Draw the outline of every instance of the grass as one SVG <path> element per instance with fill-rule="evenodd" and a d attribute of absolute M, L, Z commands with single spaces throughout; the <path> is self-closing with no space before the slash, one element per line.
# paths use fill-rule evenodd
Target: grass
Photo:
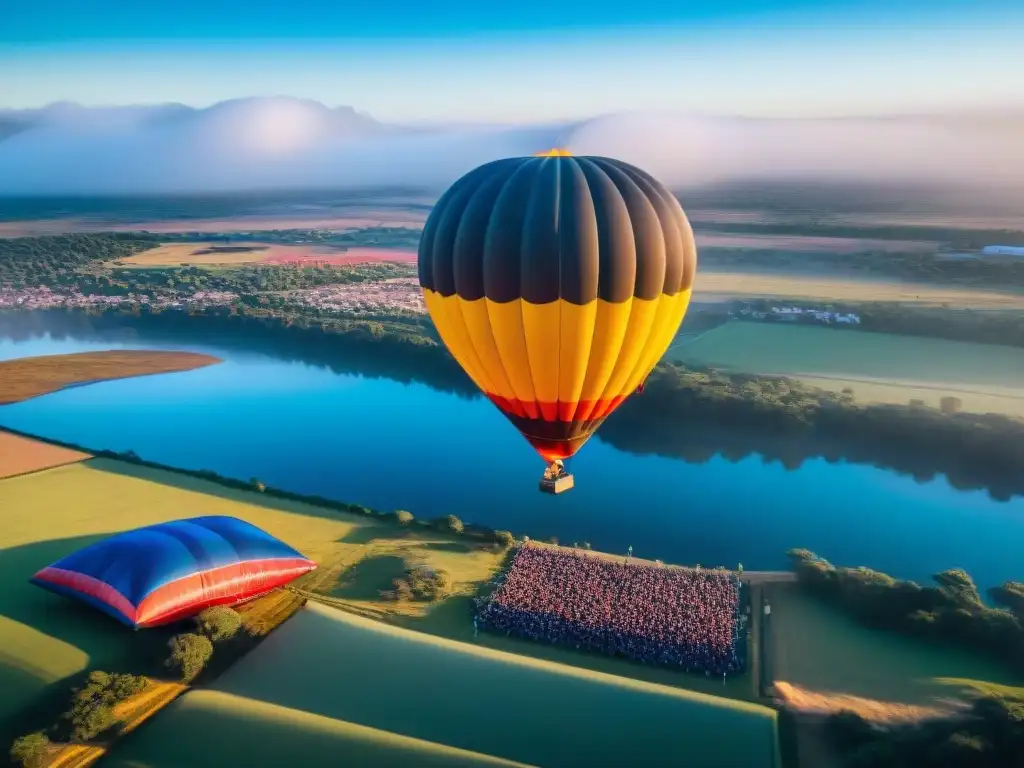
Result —
<path fill-rule="evenodd" d="M 143 375 L 191 370 L 220 362 L 218 358 L 207 355 L 189 352 L 137 350 L 112 350 L 101 352 L 91 352 L 22 358 L 0 362 L 0 378 L 3 382 L 3 389 L 0 393 L 0 405 L 14 403 L 56 391 L 69 386 Z"/>
<path fill-rule="evenodd" d="M 222 242 L 191 242 L 187 243 L 167 243 L 135 255 L 119 260 L 119 265 L 127 267 L 178 267 L 183 265 L 206 266 L 236 266 L 269 262 L 286 257 L 316 259 L 329 259 L 343 253 L 339 248 L 322 245 L 293 245 L 276 243 Z M 223 251 L 208 252 L 211 248 L 226 246 L 251 248 L 250 250 L 229 252 Z"/>
<path fill-rule="evenodd" d="M 907 403 L 914 398 L 936 407 L 943 395 L 959 396 L 966 410 L 1024 415 L 1024 351 L 1000 346 L 797 325 L 733 321 L 689 340 L 684 338 L 674 345 L 667 357 L 685 364 L 713 366 L 723 370 L 793 377 L 822 388 L 838 391 L 849 387 L 859 401 Z"/>
<path fill-rule="evenodd" d="M 190 515 L 221 514 L 238 516 L 270 532 L 317 561 L 322 566 L 299 582 L 297 592 L 390 624 L 345 623 L 349 614 L 300 611 L 300 626 L 311 627 L 307 614 L 323 625 L 326 641 L 311 637 L 295 642 L 320 644 L 298 656 L 322 665 L 330 645 L 328 666 L 380 677 L 380 667 L 402 667 L 407 696 L 423 705 L 423 697 L 461 698 L 475 691 L 482 664 L 500 696 L 517 687 L 522 674 L 540 686 L 542 676 L 553 690 L 582 685 L 581 696 L 595 694 L 609 712 L 617 706 L 643 713 L 664 706 L 668 713 L 657 727 L 667 729 L 669 718 L 708 724 L 707 717 L 758 731 L 746 722 L 764 720 L 762 733 L 774 734 L 773 712 L 744 702 L 691 693 L 690 687 L 738 699 L 753 699 L 749 680 L 730 680 L 728 688 L 704 678 L 482 633 L 474 638 L 470 618 L 471 598 L 502 564 L 504 553 L 472 540 L 452 537 L 415 522 L 409 527 L 225 487 L 205 480 L 107 459 L 83 462 L 0 481 L 0 578 L 7 588 L 0 592 L 0 736 L 9 739 L 36 726 L 39 711 L 55 713 L 65 704 L 69 688 L 87 669 L 144 670 L 164 649 L 166 632 L 131 632 L 99 612 L 31 586 L 26 580 L 39 568 L 109 533 Z M 290 727 L 279 723 L 303 720 L 294 727 L 317 733 L 312 742 L 353 750 L 370 750 L 385 764 L 401 764 L 409 750 L 427 750 L 411 764 L 444 764 L 449 758 L 479 765 L 484 757 L 450 752 L 455 747 L 531 763 L 529 756 L 504 755 L 495 736 L 484 744 L 465 744 L 456 734 L 409 731 L 383 720 L 368 723 L 317 710 L 327 688 L 310 682 L 290 691 L 302 700 L 268 701 L 277 708 L 231 713 L 229 720 L 284 734 Z M 393 603 L 379 598 L 392 579 L 416 564 L 446 570 L 452 578 L 452 595 L 436 603 Z M 129 739 L 128 747 L 157 728 L 186 704 L 176 704 Z M 422 652 L 435 655 L 448 677 L 426 671 L 415 657 Z M 499 704 L 466 700 L 458 717 L 468 717 Z M 773 735 L 747 738 L 766 761 Z M 609 692 L 623 687 L 631 692 L 616 706 Z M 415 673 L 392 658 L 410 653 Z M 394 698 L 400 678 L 391 676 L 384 687 Z M 360 678 L 360 696 L 344 698 L 361 702 L 369 677 Z M 251 740 L 240 732 L 238 749 L 245 753 Z M 651 683 L 667 683 L 641 697 L 632 686 L 651 691 Z M 330 677 L 331 691 L 346 687 L 339 677 Z M 646 741 L 644 725 L 631 749 Z M 511 661 L 507 651 L 535 658 Z M 328 718 L 307 720 L 300 711 Z M 266 641 L 290 627 L 294 617 Z M 408 742 L 399 735 L 436 744 Z M 708 716 L 697 713 L 705 705 L 712 709 Z M 531 720 L 519 727 L 540 727 Z"/>
<path fill-rule="evenodd" d="M 984 696 L 994 696 L 1024 699 L 1024 686 L 1014 686 L 963 678 L 947 677 L 949 678 L 936 678 L 935 683 L 957 688 L 963 693 Z"/>
<path fill-rule="evenodd" d="M 103 761 L 105 768 L 177 768 L 181 766 L 268 765 L 326 765 L 341 764 L 387 768 L 405 768 L 409 766 L 467 768 L 485 766 L 516 766 L 520 764 L 304 712 L 218 692 L 192 691 L 174 704 L 149 726 Z M 259 738 L 248 738 L 247 734 L 259 734 Z"/>
<path fill-rule="evenodd" d="M 972 288 L 946 287 L 893 280 L 848 279 L 814 275 L 785 275 L 741 271 L 717 272 L 706 270 L 698 270 L 694 288 L 694 299 L 699 302 L 720 301 L 742 298 L 810 299 L 826 302 L 896 302 L 914 304 L 921 306 L 945 306 L 981 309 L 1024 309 L 1024 295 Z"/>
<path fill-rule="evenodd" d="M 382 602 L 375 591 L 383 578 L 374 574 L 374 558 L 393 556 L 405 563 L 444 568 L 452 575 L 456 597 L 463 600 L 496 568 L 501 556 L 428 530 L 405 530 L 375 519 L 343 514 L 307 504 L 271 498 L 258 493 L 232 490 L 208 481 L 105 459 L 97 459 L 0 481 L 0 580 L 6 587 L 0 591 L 0 735 L 6 734 L 3 724 L 29 708 L 66 693 L 68 684 L 86 669 L 103 668 L 132 671 L 135 659 L 147 659 L 160 650 L 165 638 L 160 631 L 133 633 L 100 613 L 29 584 L 28 579 L 41 568 L 79 548 L 118 531 L 193 515 L 218 514 L 241 517 L 289 543 L 324 566 L 307 577 L 303 585 L 331 596 L 338 590 L 346 606 L 357 611 L 410 618 L 423 615 L 427 608 L 420 604 L 407 605 Z M 363 560 L 365 573 L 349 569 Z"/>
<path fill-rule="evenodd" d="M 172 766 L 176 755 L 187 755 L 191 766 L 217 766 L 243 762 L 252 751 L 252 733 L 259 733 L 259 755 L 284 755 L 302 764 L 398 765 L 391 749 L 417 739 L 419 752 L 403 764 L 423 765 L 417 759 L 437 749 L 455 749 L 529 765 L 664 765 L 666 754 L 685 755 L 687 766 L 771 766 L 775 758 L 775 713 L 768 708 L 596 673 L 408 631 L 320 606 L 308 606 L 215 682 L 217 694 L 187 695 L 113 755 L 115 765 Z M 216 710 L 216 727 L 192 727 Z"/>
<path fill-rule="evenodd" d="M 812 692 L 844 695 L 893 704 L 923 707 L 943 706 L 946 700 L 958 696 L 949 679 L 973 681 L 1002 681 L 1008 684 L 1021 683 L 1001 664 L 963 650 L 932 645 L 900 635 L 866 628 L 847 615 L 813 598 L 794 585 L 773 585 L 765 587 L 771 607 L 770 661 L 772 677 Z"/>
<path fill-rule="evenodd" d="M 89 454 L 33 440 L 9 433 L 0 431 L 0 479 L 68 464 L 89 459 Z"/>

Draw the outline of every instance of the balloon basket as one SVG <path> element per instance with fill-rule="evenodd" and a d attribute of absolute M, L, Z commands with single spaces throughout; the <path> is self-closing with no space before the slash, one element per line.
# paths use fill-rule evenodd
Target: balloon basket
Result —
<path fill-rule="evenodd" d="M 539 485 L 540 491 L 555 495 L 568 491 L 574 487 L 574 476 L 570 474 L 565 474 L 557 478 L 553 479 L 545 477 L 540 480 Z"/>

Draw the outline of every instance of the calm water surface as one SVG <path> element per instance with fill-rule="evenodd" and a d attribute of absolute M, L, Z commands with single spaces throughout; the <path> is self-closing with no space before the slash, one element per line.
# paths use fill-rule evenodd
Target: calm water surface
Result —
<path fill-rule="evenodd" d="M 998 503 L 983 492 L 960 492 L 941 479 L 923 483 L 872 467 L 812 459 L 793 471 L 754 456 L 735 463 L 717 457 L 703 464 L 623 453 L 594 438 L 572 463 L 578 487 L 559 498 L 540 494 L 536 484 L 544 464 L 489 402 L 440 393 L 425 386 L 336 374 L 321 368 L 258 354 L 189 345 L 189 349 L 221 356 L 225 363 L 196 371 L 128 379 L 75 388 L 0 409 L 0 425 L 98 449 L 133 450 L 148 460 L 246 479 L 254 476 L 271 485 L 389 510 L 406 509 L 426 518 L 452 512 L 465 520 L 544 538 L 557 535 L 562 542 L 589 540 L 595 548 L 615 552 L 632 545 L 637 556 L 678 562 L 766 569 L 785 568 L 787 548 L 804 546 L 839 564 L 863 564 L 920 581 L 947 567 L 964 567 L 984 587 L 1024 576 L 1024 500 Z M 46 338 L 17 342 L 0 339 L 0 359 L 137 346 L 129 343 Z"/>

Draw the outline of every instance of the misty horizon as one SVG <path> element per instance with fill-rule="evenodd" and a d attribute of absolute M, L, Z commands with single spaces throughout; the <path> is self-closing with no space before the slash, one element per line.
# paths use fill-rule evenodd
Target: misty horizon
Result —
<path fill-rule="evenodd" d="M 670 186 L 683 189 L 748 180 L 907 183 L 1013 189 L 1024 183 L 1024 110 L 966 112 L 952 109 L 948 114 L 834 118 L 750 118 L 657 112 L 622 112 L 578 120 L 513 124 L 417 125 L 384 122 L 352 105 L 330 108 L 317 101 L 278 96 L 233 99 L 202 108 L 173 104 L 90 107 L 67 101 L 32 110 L 0 109 L 0 195 L 62 195 L 179 194 L 249 190 L 316 190 L 399 186 L 435 190 L 444 187 L 475 166 L 500 157 L 533 154 L 558 146 L 577 154 L 615 157 L 644 168 Z"/>

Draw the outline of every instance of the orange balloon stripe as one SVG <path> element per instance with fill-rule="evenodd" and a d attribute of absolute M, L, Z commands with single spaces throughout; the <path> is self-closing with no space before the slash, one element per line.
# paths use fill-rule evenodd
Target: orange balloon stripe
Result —
<path fill-rule="evenodd" d="M 555 441 L 538 439 L 527 436 L 527 440 L 531 445 L 546 462 L 550 463 L 556 460 L 567 460 L 576 454 L 587 438 L 585 437 L 573 440 Z"/>
<path fill-rule="evenodd" d="M 539 401 L 525 403 L 517 399 L 506 398 L 486 392 L 489 399 L 504 413 L 522 418 L 552 423 L 561 422 L 567 424 L 593 421 L 605 418 L 626 399 L 625 395 L 593 401 L 561 402 L 554 403 Z M 583 420 L 573 418 L 578 413 L 588 413 L 587 419 Z M 539 411 L 541 416 L 534 415 Z"/>

